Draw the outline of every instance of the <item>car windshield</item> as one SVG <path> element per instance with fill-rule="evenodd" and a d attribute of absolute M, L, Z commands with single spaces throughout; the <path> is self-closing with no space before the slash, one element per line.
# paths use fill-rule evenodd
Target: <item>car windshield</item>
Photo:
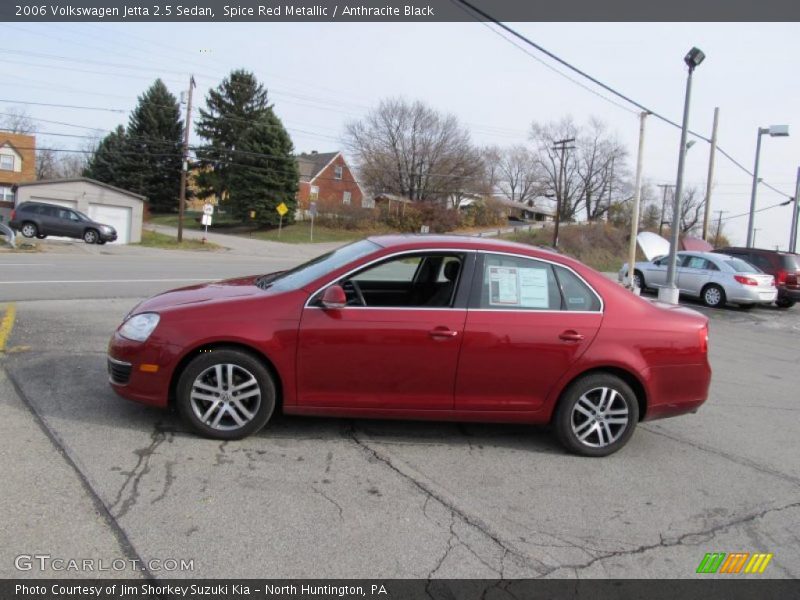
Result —
<path fill-rule="evenodd" d="M 762 271 L 756 267 L 740 259 L 736 258 L 730 258 L 724 262 L 735 270 L 734 271 L 741 273 L 762 273 Z"/>
<path fill-rule="evenodd" d="M 268 287 L 283 291 L 301 288 L 329 272 L 337 269 L 352 261 L 367 255 L 381 247 L 369 240 L 361 240 L 315 258 L 290 270 L 260 278 L 255 284 L 264 289 Z"/>

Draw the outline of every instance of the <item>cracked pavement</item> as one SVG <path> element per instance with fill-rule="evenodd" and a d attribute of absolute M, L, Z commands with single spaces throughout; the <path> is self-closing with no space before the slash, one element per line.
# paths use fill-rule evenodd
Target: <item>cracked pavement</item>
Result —
<path fill-rule="evenodd" d="M 800 421 L 797 417 L 800 310 L 705 311 L 711 318 L 711 358 L 714 374 L 710 399 L 698 414 L 641 424 L 627 448 L 606 459 L 586 459 L 565 454 L 545 429 L 520 426 L 278 417 L 259 434 L 239 442 L 218 443 L 191 435 L 176 415 L 119 400 L 106 384 L 105 349 L 110 334 L 138 297 L 72 300 L 33 300 L 17 303 L 17 320 L 6 355 L 0 358 L 0 382 L 7 425 L 2 444 L 11 478 L 28 500 L 0 499 L 0 510 L 13 503 L 15 526 L 0 534 L 0 577 L 18 576 L 11 557 L 27 549 L 67 553 L 74 547 L 91 555 L 195 559 L 195 572 L 169 573 L 169 577 L 298 577 L 487 578 L 692 577 L 706 551 L 774 552 L 766 577 L 800 578 L 800 460 Z M 37 452 L 25 462 L 16 457 L 38 435 Z"/>

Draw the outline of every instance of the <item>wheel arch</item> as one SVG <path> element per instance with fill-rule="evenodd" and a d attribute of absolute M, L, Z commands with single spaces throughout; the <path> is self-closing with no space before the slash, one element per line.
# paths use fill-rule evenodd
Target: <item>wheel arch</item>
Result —
<path fill-rule="evenodd" d="M 563 386 L 558 395 L 550 419 L 551 421 L 555 418 L 556 408 L 560 403 L 569 387 L 577 380 L 587 376 L 604 373 L 613 375 L 618 377 L 631 387 L 636 397 L 639 410 L 639 421 L 644 420 L 647 411 L 648 399 L 647 389 L 642 381 L 632 371 L 618 366 L 606 365 L 593 367 L 576 374 Z"/>
<path fill-rule="evenodd" d="M 279 372 L 272 360 L 265 354 L 252 346 L 241 342 L 220 340 L 199 345 L 185 353 L 178 363 L 173 371 L 170 379 L 168 397 L 168 406 L 174 407 L 178 380 L 186 367 L 192 360 L 201 354 L 208 351 L 226 349 L 242 351 L 251 355 L 263 363 L 272 376 L 274 381 L 276 394 L 275 401 L 275 411 L 282 410 L 284 394 L 284 385 Z"/>

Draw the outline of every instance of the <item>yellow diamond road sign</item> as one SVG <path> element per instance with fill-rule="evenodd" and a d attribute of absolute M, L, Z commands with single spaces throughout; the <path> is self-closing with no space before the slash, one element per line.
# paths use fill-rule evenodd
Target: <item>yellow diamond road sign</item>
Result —
<path fill-rule="evenodd" d="M 286 204 L 282 202 L 282 203 L 277 206 L 276 210 L 280 216 L 284 216 L 288 211 L 289 210 Z"/>

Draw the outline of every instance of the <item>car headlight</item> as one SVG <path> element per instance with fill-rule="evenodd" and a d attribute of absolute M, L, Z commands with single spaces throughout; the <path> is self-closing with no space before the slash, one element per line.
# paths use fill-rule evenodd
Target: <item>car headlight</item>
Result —
<path fill-rule="evenodd" d="M 146 341 L 158 324 L 161 317 L 156 313 L 142 313 L 132 317 L 123 323 L 119 330 L 120 335 L 130 340 L 142 342 Z"/>
<path fill-rule="evenodd" d="M 114 230 L 112 227 L 103 225 L 101 228 L 100 228 L 102 232 L 109 234 L 115 231 Z"/>

